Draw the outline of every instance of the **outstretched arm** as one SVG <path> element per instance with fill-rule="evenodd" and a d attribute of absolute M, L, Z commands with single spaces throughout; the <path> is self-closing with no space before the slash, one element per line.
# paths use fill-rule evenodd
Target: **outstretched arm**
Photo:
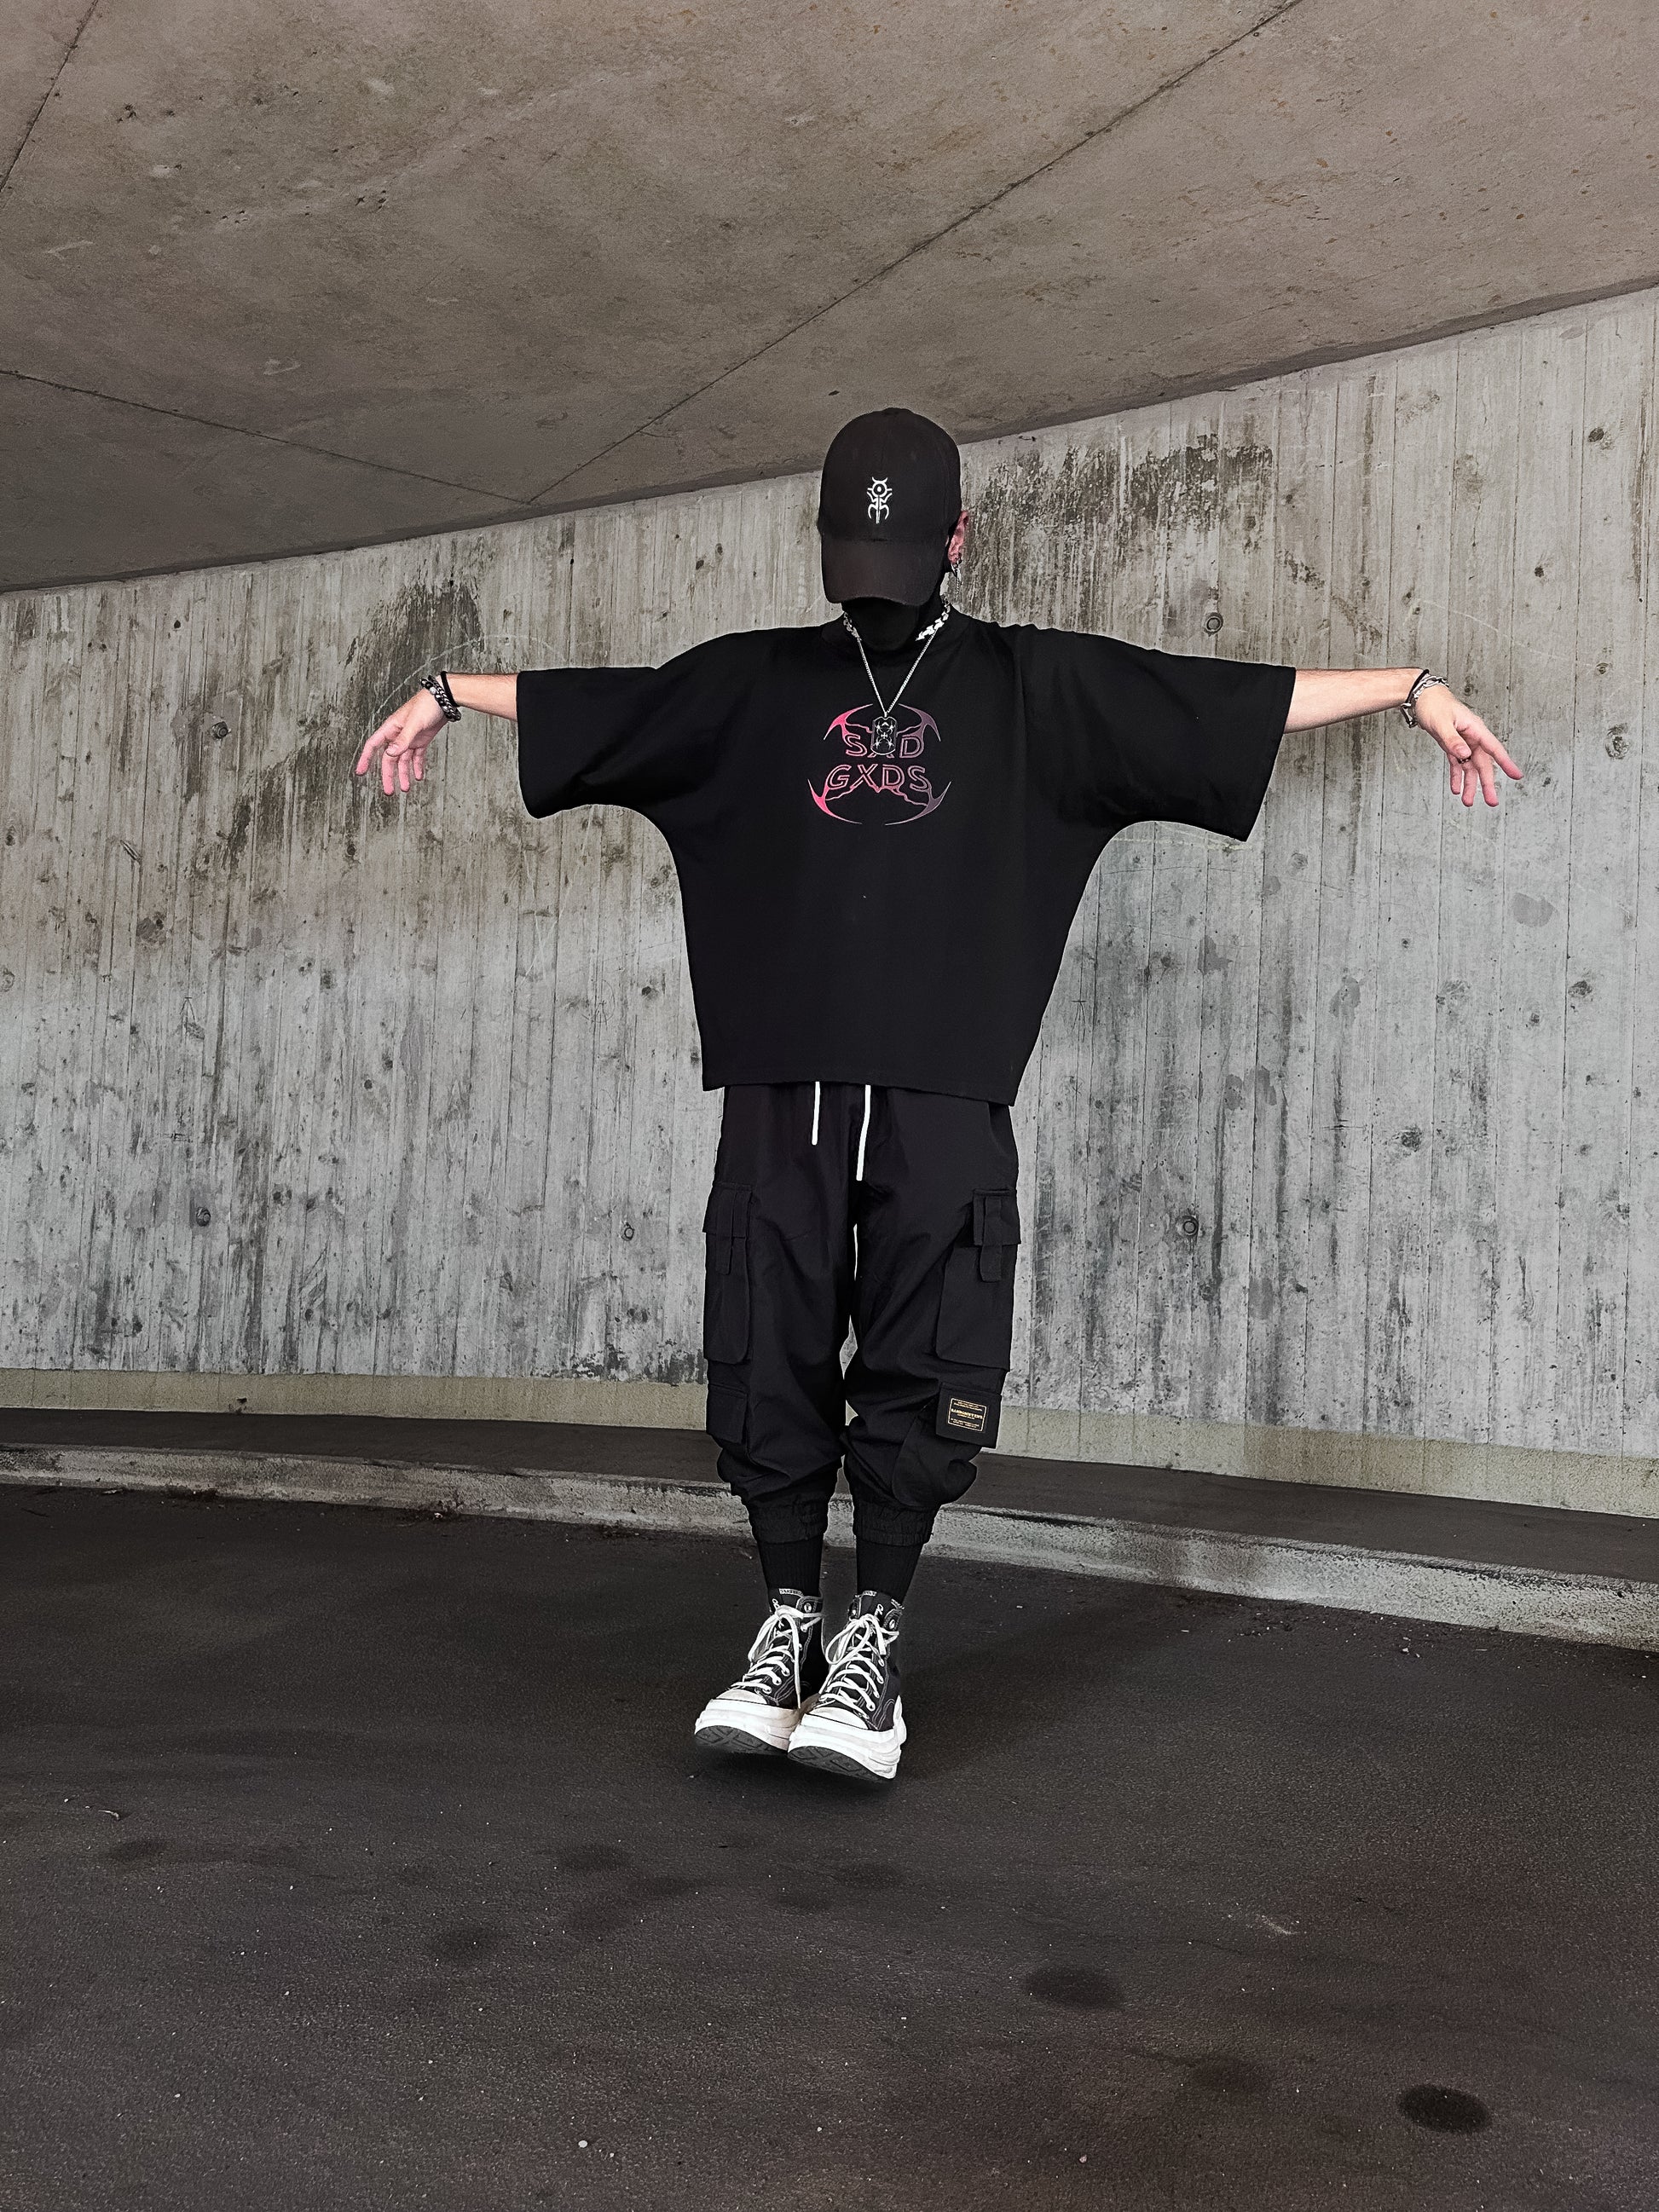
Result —
<path fill-rule="evenodd" d="M 1477 783 L 1489 806 L 1498 805 L 1496 769 L 1518 781 L 1522 773 L 1480 715 L 1455 698 L 1449 688 L 1437 684 L 1419 692 L 1413 708 L 1419 726 L 1434 738 L 1449 761 L 1451 793 L 1468 806 L 1474 804 Z M 1399 707 L 1420 671 L 1413 668 L 1386 670 L 1320 670 L 1298 668 L 1285 726 L 1288 732 Z"/>
<path fill-rule="evenodd" d="M 407 793 L 413 781 L 422 780 L 425 753 L 446 720 L 434 696 L 422 687 L 382 723 L 364 744 L 356 765 L 356 775 L 366 775 L 379 756 L 383 791 L 390 796 L 397 788 Z M 446 672 L 451 694 L 458 706 L 517 721 L 517 675 L 464 675 Z"/>

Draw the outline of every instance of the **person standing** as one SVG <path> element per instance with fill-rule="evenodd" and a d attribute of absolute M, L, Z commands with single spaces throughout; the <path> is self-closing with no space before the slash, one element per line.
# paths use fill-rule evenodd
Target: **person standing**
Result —
<path fill-rule="evenodd" d="M 577 668 L 433 677 L 365 741 L 356 771 L 408 793 L 438 730 L 467 708 L 517 721 L 520 789 L 532 817 L 593 802 L 632 806 L 662 831 L 678 870 L 705 1087 L 725 1091 L 716 1167 L 705 1217 L 707 1415 L 723 1476 L 747 1507 L 769 1598 L 744 1667 L 694 1723 L 702 1744 L 890 1781 L 907 1737 L 897 1656 L 908 1588 L 939 1509 L 968 1490 L 978 1450 L 994 1443 L 1012 1344 L 1020 1224 L 1011 1107 L 1037 1035 L 1077 904 L 1104 845 L 1133 822 L 1173 820 L 1243 841 L 1256 822 L 1284 734 L 1396 706 L 1445 753 L 1453 798 L 1498 804 L 1497 773 L 1522 774 L 1487 726 L 1430 669 L 1322 671 L 1158 651 L 1108 637 L 969 617 L 947 598 L 968 538 L 957 446 L 937 423 L 891 407 L 848 422 L 825 455 L 817 518 L 824 593 L 842 612 L 827 623 L 719 635 L 654 668 Z M 819 1575 L 829 1500 L 843 1466 L 854 1505 L 856 1595 L 839 1632 L 826 1639 Z"/>

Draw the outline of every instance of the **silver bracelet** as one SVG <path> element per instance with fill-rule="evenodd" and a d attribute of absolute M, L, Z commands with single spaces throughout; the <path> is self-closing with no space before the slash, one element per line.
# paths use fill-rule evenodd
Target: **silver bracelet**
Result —
<path fill-rule="evenodd" d="M 1413 702 L 1420 691 L 1437 684 L 1450 689 L 1448 679 L 1425 668 L 1416 678 L 1399 710 L 1409 726 L 1418 727 L 1417 718 L 1413 711 Z"/>
<path fill-rule="evenodd" d="M 422 688 L 426 689 L 436 701 L 447 721 L 459 721 L 461 711 L 450 690 L 446 672 L 441 670 L 422 680 Z"/>

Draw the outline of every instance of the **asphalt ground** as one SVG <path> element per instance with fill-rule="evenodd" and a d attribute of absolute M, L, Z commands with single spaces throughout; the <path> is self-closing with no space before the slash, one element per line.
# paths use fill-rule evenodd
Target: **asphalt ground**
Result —
<path fill-rule="evenodd" d="M 737 1670 L 762 1604 L 746 1547 L 511 1522 L 15 1488 L 0 1493 L 0 2205 L 5 2212 L 682 2208 L 1187 2208 L 1639 2212 L 1659 2200 L 1659 1854 L 1654 1818 L 1659 1664 L 1642 1654 L 1207 1597 L 1037 1571 L 927 1562 L 908 1610 L 905 1764 L 890 1790 L 692 1749 L 694 1713 Z"/>

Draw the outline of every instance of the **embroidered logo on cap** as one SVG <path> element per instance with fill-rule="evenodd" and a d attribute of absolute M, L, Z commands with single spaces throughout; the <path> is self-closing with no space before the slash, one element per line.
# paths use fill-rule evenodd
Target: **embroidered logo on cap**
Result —
<path fill-rule="evenodd" d="M 892 491 L 890 482 L 884 477 L 872 477 L 867 489 L 868 511 L 870 520 L 882 522 L 888 519 Z"/>
<path fill-rule="evenodd" d="M 951 1395 L 947 1400 L 945 1425 L 947 1429 L 961 1433 L 983 1435 L 987 1426 L 988 1407 L 982 1402 Z"/>

